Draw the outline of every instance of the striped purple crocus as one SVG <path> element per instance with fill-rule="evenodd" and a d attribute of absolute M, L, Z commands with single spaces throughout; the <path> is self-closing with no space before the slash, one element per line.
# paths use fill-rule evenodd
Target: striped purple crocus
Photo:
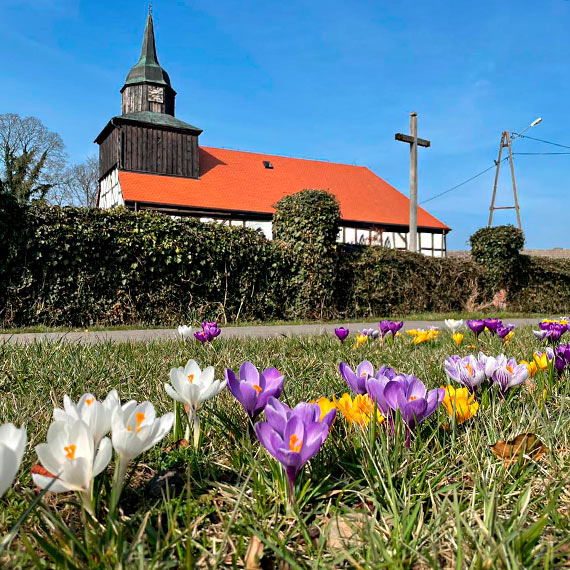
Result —
<path fill-rule="evenodd" d="M 446 374 L 453 380 L 467 387 L 470 391 L 474 391 L 477 387 L 483 383 L 487 377 L 486 372 L 486 362 L 479 360 L 472 354 L 462 358 L 456 355 L 446 357 L 444 366 Z"/>
<path fill-rule="evenodd" d="M 513 357 L 507 360 L 506 364 L 501 364 L 493 373 L 493 383 L 497 385 L 503 395 L 511 388 L 523 383 L 528 378 L 529 374 L 528 368 L 525 363 L 519 365 Z"/>
<path fill-rule="evenodd" d="M 380 330 L 380 332 L 383 339 L 387 334 L 391 334 L 393 339 L 403 326 L 405 322 L 401 321 L 383 320 L 378 323 L 378 327 Z"/>
<path fill-rule="evenodd" d="M 285 470 L 288 480 L 289 502 L 293 502 L 294 483 L 298 474 L 307 462 L 316 455 L 328 436 L 330 427 L 336 414 L 336 409 L 330 411 L 321 422 L 320 417 L 320 407 L 316 404 L 300 403 L 292 409 L 281 403 L 275 398 L 270 398 L 265 409 L 267 421 L 258 422 L 255 426 L 255 433 L 262 446 L 276 459 L 281 463 Z"/>

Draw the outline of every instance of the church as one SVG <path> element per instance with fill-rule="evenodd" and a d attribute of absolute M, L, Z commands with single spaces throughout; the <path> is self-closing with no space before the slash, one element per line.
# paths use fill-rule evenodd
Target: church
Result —
<path fill-rule="evenodd" d="M 260 230 L 271 240 L 273 207 L 282 197 L 308 188 L 326 190 L 335 196 L 340 204 L 341 220 L 338 242 L 379 245 L 407 250 L 409 225 L 409 199 L 366 167 L 202 146 L 199 140 L 203 130 L 175 117 L 175 93 L 168 74 L 160 65 L 157 58 L 153 20 L 150 12 L 146 24 L 140 58 L 130 71 L 122 88 L 122 114 L 112 118 L 95 140 L 99 147 L 99 186 L 97 205 L 103 209 L 124 206 L 134 211 L 150 210 L 181 217 L 192 216 L 204 221 L 246 226 Z M 427 255 L 441 257 L 446 256 L 446 236 L 450 228 L 423 209 L 418 208 L 418 250 Z"/>

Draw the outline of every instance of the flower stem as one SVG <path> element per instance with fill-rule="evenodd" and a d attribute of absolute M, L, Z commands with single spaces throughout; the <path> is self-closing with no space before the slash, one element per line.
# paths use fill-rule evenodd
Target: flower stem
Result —
<path fill-rule="evenodd" d="M 128 465 L 128 461 L 125 461 L 118 457 L 116 462 L 114 475 L 113 480 L 113 486 L 111 496 L 110 513 L 114 513 L 117 507 L 118 502 L 122 489 Z"/>

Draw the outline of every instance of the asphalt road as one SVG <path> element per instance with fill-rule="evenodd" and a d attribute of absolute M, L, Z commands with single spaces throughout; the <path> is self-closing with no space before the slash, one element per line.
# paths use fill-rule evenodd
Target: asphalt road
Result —
<path fill-rule="evenodd" d="M 174 329 L 147 329 L 143 330 L 119 330 L 84 332 L 25 333 L 17 334 L 0 334 L 0 342 L 24 344 L 43 341 L 94 344 L 108 342 L 148 342 L 160 340 L 175 340 L 179 337 Z M 248 326 L 238 327 L 222 327 L 222 337 L 227 338 L 266 338 L 274 336 L 313 335 L 333 334 L 335 328 L 342 325 L 336 324 L 305 324 L 303 325 Z M 405 330 L 415 328 L 426 328 L 434 326 L 444 329 L 444 321 L 406 321 L 403 328 Z M 516 319 L 505 319 L 505 321 L 519 326 L 528 325 L 537 325 L 538 320 L 533 318 L 520 318 Z M 343 323 L 352 333 L 365 328 L 375 327 L 371 323 Z"/>

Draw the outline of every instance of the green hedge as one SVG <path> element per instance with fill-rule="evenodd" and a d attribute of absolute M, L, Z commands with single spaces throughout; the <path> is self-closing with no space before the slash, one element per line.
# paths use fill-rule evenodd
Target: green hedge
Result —
<path fill-rule="evenodd" d="M 483 264 L 470 260 L 440 259 L 379 247 L 349 246 L 334 243 L 338 221 L 338 204 L 322 191 L 304 191 L 279 203 L 275 239 L 272 243 L 253 230 L 198 222 L 192 219 L 177 220 L 149 212 L 134 213 L 121 208 L 107 211 L 36 206 L 24 209 L 0 197 L 0 235 L 3 245 L 0 254 L 0 324 L 6 326 L 55 325 L 79 326 L 132 323 L 171 325 L 204 319 L 233 320 L 327 317 L 357 318 L 421 312 L 472 310 L 492 300 L 502 270 L 508 276 L 507 304 L 510 310 L 529 312 L 570 313 L 570 262 L 515 255 L 513 244 L 508 242 L 507 252 L 494 252 L 491 257 L 496 261 Z M 486 240 L 494 248 L 497 242 Z"/>
<path fill-rule="evenodd" d="M 32 207 L 27 213 L 26 242 L 3 271 L 10 274 L 3 304 L 3 321 L 8 324 L 83 325 L 97 323 L 171 323 L 192 318 L 208 317 L 226 319 L 263 317 L 263 294 L 271 278 L 272 251 L 265 239 L 253 230 L 203 223 L 190 219 L 176 220 L 154 213 L 133 213 L 123 209 L 105 211 L 69 208 Z"/>

